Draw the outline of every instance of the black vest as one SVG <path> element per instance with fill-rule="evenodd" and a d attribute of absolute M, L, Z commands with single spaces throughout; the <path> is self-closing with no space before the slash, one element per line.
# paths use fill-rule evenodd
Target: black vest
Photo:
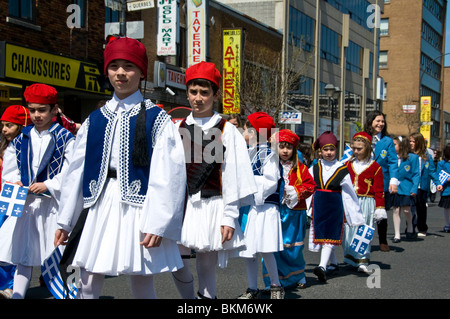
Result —
<path fill-rule="evenodd" d="M 185 151 L 186 168 L 187 176 L 188 194 L 192 195 L 201 191 L 201 198 L 207 198 L 222 195 L 221 166 L 223 162 L 225 148 L 223 145 L 221 137 L 226 121 L 224 118 L 219 123 L 212 128 L 208 134 L 205 134 L 200 127 L 194 124 L 188 125 L 184 119 L 180 124 L 179 129 L 187 129 L 187 134 L 181 134 Z M 220 132 L 220 140 L 216 140 L 216 133 Z M 211 155 L 206 159 L 205 154 Z M 199 137 L 201 133 L 201 140 Z"/>

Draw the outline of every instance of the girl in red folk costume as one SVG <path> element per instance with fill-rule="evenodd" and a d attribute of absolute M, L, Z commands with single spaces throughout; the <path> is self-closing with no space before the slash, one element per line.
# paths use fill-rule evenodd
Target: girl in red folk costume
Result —
<path fill-rule="evenodd" d="M 383 173 L 380 165 L 371 158 L 372 150 L 371 144 L 372 142 L 372 136 L 364 132 L 360 132 L 353 135 L 352 146 L 353 154 L 351 159 L 346 163 L 350 176 L 358 198 L 358 200 L 366 225 L 373 227 L 374 222 L 387 218 L 385 207 Z M 368 267 L 370 260 L 370 245 L 364 254 L 356 253 L 350 246 L 357 229 L 345 225 L 344 248 L 344 262 L 356 267 L 361 272 L 369 272 Z"/>
<path fill-rule="evenodd" d="M 331 274 L 338 269 L 337 261 L 334 249 L 342 243 L 342 239 L 344 224 L 344 216 L 348 226 L 359 226 L 364 224 L 356 193 L 353 187 L 347 167 L 336 159 L 337 138 L 329 131 L 322 134 L 314 143 L 314 150 L 318 150 L 320 158 L 319 162 L 309 169 L 310 173 L 313 177 L 317 185 L 316 191 L 313 196 L 307 199 L 308 208 L 312 208 L 312 221 L 310 233 L 310 238 L 309 249 L 316 252 L 321 251 L 321 255 L 320 264 L 314 269 L 314 273 L 321 282 L 325 282 L 327 274 Z M 330 266 L 327 268 L 328 262 L 330 262 Z"/>
<path fill-rule="evenodd" d="M 303 256 L 304 240 L 306 232 L 307 217 L 306 214 L 306 199 L 312 195 L 317 186 L 308 170 L 307 166 L 300 161 L 296 150 L 300 140 L 297 134 L 287 129 L 282 129 L 276 135 L 276 140 L 278 143 L 278 150 L 280 161 L 282 168 L 282 180 L 280 188 L 280 195 L 281 201 L 280 210 L 284 250 L 274 253 L 277 264 L 279 277 L 281 283 L 283 287 L 291 287 L 306 288 L 305 266 L 306 264 Z M 264 275 L 264 281 L 267 287 L 271 284 L 268 277 Z M 263 266 L 263 275 L 267 272 Z"/>

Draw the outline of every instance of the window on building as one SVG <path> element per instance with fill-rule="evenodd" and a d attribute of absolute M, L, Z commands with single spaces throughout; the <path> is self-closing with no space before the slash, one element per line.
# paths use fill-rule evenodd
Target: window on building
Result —
<path fill-rule="evenodd" d="M 311 18 L 295 8 L 290 7 L 289 14 L 289 33 L 290 31 L 289 43 L 303 49 L 304 51 L 312 52 L 314 45 L 314 19 Z"/>
<path fill-rule="evenodd" d="M 441 4 L 436 0 L 423 0 L 423 6 L 431 12 L 440 22 L 444 22 L 445 13 L 443 8 Z"/>
<path fill-rule="evenodd" d="M 110 8 L 106 7 L 105 10 L 105 22 L 108 23 L 115 22 L 119 22 L 120 16 L 120 12 L 118 11 L 113 10 Z"/>
<path fill-rule="evenodd" d="M 35 1 L 33 0 L 9 0 L 8 13 L 11 17 L 18 18 L 31 21 L 35 20 L 34 14 L 35 16 Z"/>
<path fill-rule="evenodd" d="M 367 21 L 370 16 L 373 12 L 367 8 L 372 4 L 366 0 L 324 0 L 334 7 L 343 13 L 348 14 L 353 21 L 364 27 L 368 30 L 372 32 L 374 30 L 368 26 Z"/>
<path fill-rule="evenodd" d="M 389 33 L 389 18 L 382 18 L 380 21 L 380 36 L 387 36 Z"/>
<path fill-rule="evenodd" d="M 442 37 L 439 33 L 434 30 L 431 26 L 424 21 L 422 23 L 422 38 L 432 45 L 435 48 L 440 51 L 442 47 L 442 41 L 443 43 Z"/>
<path fill-rule="evenodd" d="M 321 27 L 321 47 L 320 54 L 321 58 L 329 61 L 336 64 L 340 64 L 340 53 L 339 34 L 336 32 L 323 25 Z"/>
<path fill-rule="evenodd" d="M 361 75 L 362 73 L 361 63 L 362 47 L 351 41 L 349 41 L 349 45 L 347 49 L 346 69 Z"/>
<path fill-rule="evenodd" d="M 379 68 L 387 68 L 388 66 L 388 51 L 380 51 L 379 54 Z"/>
<path fill-rule="evenodd" d="M 436 79 L 439 80 L 441 79 L 441 64 L 440 64 L 428 56 L 422 53 L 421 58 L 421 71 L 422 71 L 426 73 Z"/>

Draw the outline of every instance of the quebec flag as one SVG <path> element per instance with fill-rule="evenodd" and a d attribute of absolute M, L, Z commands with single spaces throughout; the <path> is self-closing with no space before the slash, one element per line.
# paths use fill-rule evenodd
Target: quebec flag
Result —
<path fill-rule="evenodd" d="M 375 229 L 374 228 L 367 225 L 362 225 L 358 227 L 358 228 L 350 246 L 353 250 L 360 254 L 364 254 L 369 246 L 374 234 Z"/>
<path fill-rule="evenodd" d="M 344 153 L 341 159 L 340 160 L 341 163 L 346 163 L 351 157 L 353 153 L 351 148 L 349 144 L 346 144 L 345 146 Z"/>
<path fill-rule="evenodd" d="M 49 257 L 45 260 L 41 266 L 41 270 L 42 276 L 47 287 L 52 294 L 56 299 L 75 299 L 77 294 L 77 287 L 75 283 L 68 283 L 69 292 L 65 289 L 62 277 L 61 276 L 59 265 L 64 247 L 58 246 Z"/>
<path fill-rule="evenodd" d="M 16 184 L 8 183 L 10 182 L 5 182 L 2 190 L 0 196 L 0 216 L 6 215 L 9 216 L 20 217 L 23 211 L 24 205 L 27 197 L 28 191 L 28 187 L 22 187 Z"/>

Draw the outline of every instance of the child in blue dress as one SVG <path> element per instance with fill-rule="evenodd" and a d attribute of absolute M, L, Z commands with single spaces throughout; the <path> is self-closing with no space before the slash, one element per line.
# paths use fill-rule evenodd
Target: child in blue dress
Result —
<path fill-rule="evenodd" d="M 409 140 L 401 137 L 396 137 L 393 139 L 398 157 L 398 177 L 399 183 L 398 188 L 398 192 L 391 197 L 391 203 L 394 210 L 393 218 L 395 234 L 393 240 L 394 244 L 400 242 L 400 233 L 401 211 L 405 215 L 407 227 L 406 236 L 407 239 L 412 239 L 414 236 L 411 209 L 411 204 L 417 194 L 420 176 L 419 173 L 419 160 L 417 155 L 410 152 Z"/>

